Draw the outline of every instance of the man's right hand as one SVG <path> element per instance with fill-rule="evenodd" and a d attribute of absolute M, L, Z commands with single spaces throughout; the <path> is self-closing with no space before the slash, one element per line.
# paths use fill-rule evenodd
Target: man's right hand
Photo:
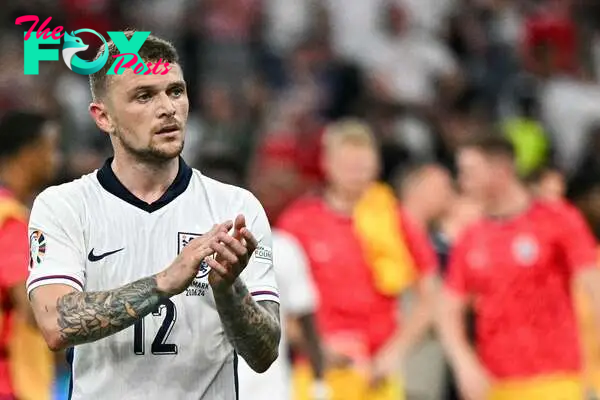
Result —
<path fill-rule="evenodd" d="M 491 376 L 479 362 L 478 360 L 466 360 L 457 367 L 457 377 L 460 390 L 465 400 L 485 400 L 489 397 L 492 381 Z"/>
<path fill-rule="evenodd" d="M 212 242 L 216 240 L 218 234 L 222 232 L 228 233 L 233 226 L 233 222 L 229 221 L 223 223 L 214 225 L 212 229 L 207 233 L 192 240 L 189 244 L 185 246 L 177 257 L 170 266 L 156 276 L 157 282 L 157 290 L 167 296 L 173 296 L 182 292 L 188 287 L 197 275 L 203 260 L 207 257 L 215 254 L 211 247 Z"/>

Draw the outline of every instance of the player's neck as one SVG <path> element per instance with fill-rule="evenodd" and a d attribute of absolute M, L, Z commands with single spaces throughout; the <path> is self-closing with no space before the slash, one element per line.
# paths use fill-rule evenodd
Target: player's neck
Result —
<path fill-rule="evenodd" d="M 115 175 L 124 186 L 134 195 L 138 198 L 150 204 L 158 200 L 166 191 L 175 179 L 177 175 L 179 167 L 179 162 L 178 157 L 163 163 L 149 163 L 136 160 L 126 156 L 121 156 L 115 155 L 111 167 Z"/>
<path fill-rule="evenodd" d="M 487 201 L 485 208 L 486 215 L 493 218 L 510 218 L 518 215 L 527 210 L 531 203 L 531 196 L 525 187 L 518 182 L 512 182 Z"/>
<path fill-rule="evenodd" d="M 11 164 L 9 165 L 5 165 L 0 168 L 0 186 L 3 186 L 11 192 L 18 201 L 25 204 L 29 204 L 34 195 L 34 191 L 26 173 L 27 169 L 19 167 L 15 164 Z"/>

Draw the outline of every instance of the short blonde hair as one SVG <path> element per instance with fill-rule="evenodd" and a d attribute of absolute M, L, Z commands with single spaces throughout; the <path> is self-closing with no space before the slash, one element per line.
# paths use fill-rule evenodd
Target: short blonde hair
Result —
<path fill-rule="evenodd" d="M 364 122 L 358 119 L 349 118 L 340 120 L 329 125 L 326 129 L 323 136 L 322 141 L 323 148 L 326 153 L 343 145 L 349 145 L 365 147 L 375 150 L 377 149 L 377 141 L 371 128 Z"/>

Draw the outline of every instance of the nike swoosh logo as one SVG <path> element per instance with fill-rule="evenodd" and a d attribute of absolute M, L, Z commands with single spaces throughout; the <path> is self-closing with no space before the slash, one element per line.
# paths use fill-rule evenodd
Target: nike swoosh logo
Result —
<path fill-rule="evenodd" d="M 97 255 L 94 254 L 94 249 L 92 248 L 88 255 L 88 259 L 90 262 L 94 262 L 99 261 L 106 257 L 121 251 L 125 249 L 123 248 L 116 250 L 107 252 Z"/>

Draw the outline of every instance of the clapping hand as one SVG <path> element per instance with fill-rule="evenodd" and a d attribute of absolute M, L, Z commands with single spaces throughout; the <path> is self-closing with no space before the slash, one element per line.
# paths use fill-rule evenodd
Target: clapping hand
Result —
<path fill-rule="evenodd" d="M 157 275 L 157 282 L 158 290 L 165 295 L 172 296 L 180 293 L 186 289 L 197 275 L 200 269 L 203 260 L 208 260 L 215 252 L 212 247 L 213 242 L 224 235 L 228 236 L 227 232 L 233 227 L 233 223 L 230 221 L 224 223 L 214 225 L 210 231 L 203 235 L 189 242 L 170 266 L 161 273 Z"/>
<path fill-rule="evenodd" d="M 246 228 L 245 217 L 239 214 L 236 218 L 233 226 L 234 230 L 232 234 L 225 232 L 218 233 L 215 240 L 211 242 L 210 247 L 215 253 L 215 258 L 210 257 L 206 259 L 207 264 L 212 268 L 209 274 L 209 283 L 214 291 L 222 291 L 230 288 L 248 264 L 250 258 L 258 245 L 257 241 L 250 231 Z"/>

